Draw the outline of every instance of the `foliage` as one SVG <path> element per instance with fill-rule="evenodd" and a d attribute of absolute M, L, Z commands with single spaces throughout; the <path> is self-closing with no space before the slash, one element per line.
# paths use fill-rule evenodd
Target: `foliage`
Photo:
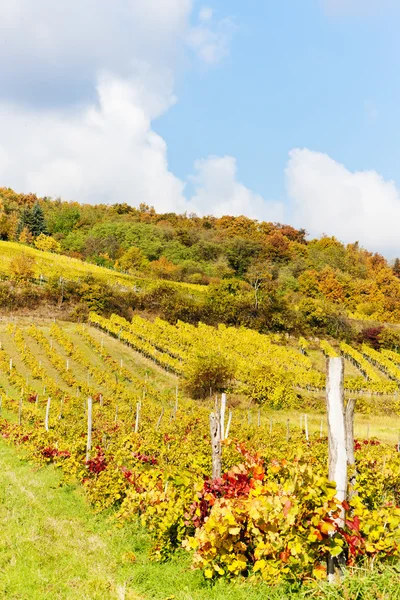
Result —
<path fill-rule="evenodd" d="M 34 245 L 38 250 L 51 252 L 60 253 L 61 251 L 61 245 L 57 240 L 50 236 L 45 235 L 42 233 L 34 240 Z"/>
<path fill-rule="evenodd" d="M 35 265 L 35 261 L 33 257 L 27 254 L 23 254 L 21 253 L 13 258 L 10 263 L 10 273 L 11 277 L 15 282 L 20 283 L 26 282 L 30 280 L 34 277 Z"/>
<path fill-rule="evenodd" d="M 192 354 L 185 366 L 185 388 L 189 396 L 196 398 L 206 398 L 212 393 L 226 391 L 230 384 L 234 373 L 233 365 L 229 361 L 223 354 L 217 350 L 204 348 L 197 348 Z"/>

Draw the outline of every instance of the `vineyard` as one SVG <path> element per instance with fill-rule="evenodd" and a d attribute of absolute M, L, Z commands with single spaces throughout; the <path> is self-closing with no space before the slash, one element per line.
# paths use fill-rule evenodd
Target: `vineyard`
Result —
<path fill-rule="evenodd" d="M 146 288 L 151 281 L 143 277 L 136 277 L 113 269 L 109 269 L 66 256 L 39 250 L 16 243 L 0 241 L 0 251 L 1 255 L 0 274 L 6 278 L 10 276 L 10 267 L 12 260 L 23 255 L 30 257 L 34 262 L 34 275 L 38 282 L 44 281 L 50 278 L 60 278 L 73 281 L 91 276 L 100 283 L 107 283 L 124 289 L 137 289 Z M 179 290 L 184 290 L 195 295 L 203 293 L 204 286 L 187 283 L 175 282 L 168 282 L 168 285 Z"/>
<path fill-rule="evenodd" d="M 335 555 L 344 552 L 349 566 L 365 561 L 391 560 L 399 554 L 400 532 L 400 457 L 396 443 L 384 443 L 369 436 L 355 443 L 357 477 L 356 494 L 350 499 L 345 526 L 339 527 L 335 517 L 341 508 L 335 497 L 335 485 L 327 480 L 327 428 L 322 412 L 305 415 L 298 422 L 270 409 L 292 407 L 325 386 L 325 374 L 317 368 L 325 354 L 343 353 L 359 373 L 345 380 L 348 390 L 352 381 L 361 381 L 360 390 L 378 404 L 382 394 L 398 390 L 396 353 L 375 353 L 364 347 L 359 351 L 343 344 L 339 350 L 323 342 L 318 362 L 314 349 L 285 344 L 282 339 L 241 329 L 196 327 L 181 323 L 174 327 L 158 319 L 152 323 L 136 316 L 131 323 L 115 316 L 106 319 L 92 312 L 90 326 L 44 322 L 40 324 L 13 321 L 2 324 L 0 339 L 1 431 L 3 438 L 22 447 L 37 464 L 55 463 L 62 471 L 65 481 L 80 481 L 95 511 L 112 510 L 118 523 L 140 521 L 153 537 L 153 557 L 164 561 L 183 546 L 192 555 L 194 567 L 201 568 L 206 579 L 246 576 L 272 583 L 325 578 L 327 554 Z M 223 410 L 211 389 L 211 399 L 193 401 L 181 391 L 194 356 L 207 351 L 225 353 L 234 366 L 231 394 L 239 402 L 234 406 L 228 402 L 222 421 L 222 477 L 212 480 L 209 410 Z M 394 427 L 398 404 L 393 395 L 391 408 Z M 363 394 L 356 400 L 364 406 Z"/>

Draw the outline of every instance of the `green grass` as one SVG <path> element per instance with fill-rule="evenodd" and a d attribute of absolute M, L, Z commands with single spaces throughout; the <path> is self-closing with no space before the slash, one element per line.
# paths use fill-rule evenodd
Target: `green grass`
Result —
<path fill-rule="evenodd" d="M 205 582 L 201 574 L 190 569 L 190 556 L 182 551 L 171 562 L 160 564 L 149 560 L 150 539 L 147 534 L 135 526 L 116 527 L 111 515 L 95 515 L 85 501 L 80 490 L 69 486 L 60 487 L 60 474 L 52 466 L 38 470 L 18 456 L 16 450 L 0 440 L 0 597 L 10 600 L 105 600 L 109 599 L 204 600 L 264 600 L 322 598 L 329 600 L 400 600 L 400 576 L 396 568 L 386 568 L 382 571 L 360 571 L 345 578 L 342 584 L 335 586 L 321 585 L 310 588 L 291 586 L 271 588 L 261 583 L 238 582 L 231 584 L 220 582 L 213 586 Z"/>

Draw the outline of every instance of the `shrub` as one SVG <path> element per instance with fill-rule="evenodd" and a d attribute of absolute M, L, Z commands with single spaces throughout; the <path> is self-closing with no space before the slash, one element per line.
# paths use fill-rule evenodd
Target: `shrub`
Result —
<path fill-rule="evenodd" d="M 26 254 L 22 253 L 14 257 L 10 264 L 10 271 L 11 279 L 17 282 L 26 282 L 34 278 L 34 270 L 35 262 L 34 258 Z"/>
<path fill-rule="evenodd" d="M 197 349 L 187 363 L 185 371 L 186 378 L 185 385 L 186 391 L 194 398 L 200 399 L 205 398 L 210 394 L 210 390 L 213 392 L 222 392 L 228 387 L 233 378 L 233 367 L 225 356 L 217 350 L 209 349 Z"/>

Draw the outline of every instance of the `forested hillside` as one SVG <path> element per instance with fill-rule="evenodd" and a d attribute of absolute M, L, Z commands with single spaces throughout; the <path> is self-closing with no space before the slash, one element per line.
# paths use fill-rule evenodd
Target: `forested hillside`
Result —
<path fill-rule="evenodd" d="M 277 223 L 259 222 L 243 217 L 199 217 L 195 215 L 157 214 L 153 208 L 142 204 L 135 208 L 124 204 L 92 206 L 15 193 L 11 189 L 0 188 L 0 239 L 82 260 L 130 276 L 116 286 L 114 276 L 101 283 L 90 269 L 80 277 L 69 277 L 65 265 L 42 272 L 34 253 L 23 255 L 9 267 L 0 291 L 0 302 L 6 308 L 16 309 L 25 305 L 34 306 L 46 302 L 65 306 L 74 305 L 75 315 L 85 315 L 91 309 L 113 312 L 126 316 L 135 308 L 158 314 L 170 321 L 182 320 L 212 324 L 244 325 L 258 330 L 323 335 L 353 339 L 360 333 L 355 321 L 400 323 L 400 262 L 396 259 L 392 265 L 383 257 L 360 247 L 357 242 L 345 246 L 332 236 L 309 240 L 305 231 Z M 0 248 L 3 256 L 13 254 L 7 245 Z M 43 275 L 41 290 L 32 282 Z M 16 289 L 12 282 L 24 280 L 26 285 Z M 60 276 L 65 279 L 60 293 Z"/>

